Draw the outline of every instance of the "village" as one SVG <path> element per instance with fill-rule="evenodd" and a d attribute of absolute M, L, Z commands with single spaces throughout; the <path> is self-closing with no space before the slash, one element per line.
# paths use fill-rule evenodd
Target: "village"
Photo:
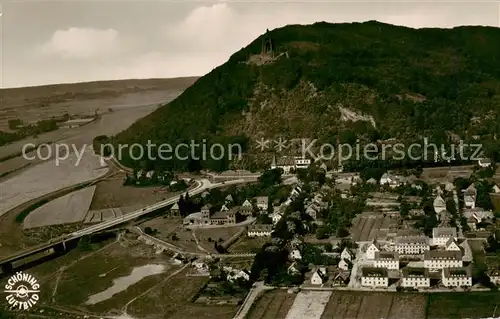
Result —
<path fill-rule="evenodd" d="M 255 260 L 244 269 L 217 265 L 217 255 L 193 261 L 194 268 L 220 280 L 221 272 L 226 274 L 226 281 L 245 283 L 263 280 L 267 285 L 317 290 L 406 291 L 430 292 L 435 291 L 488 291 L 500 283 L 500 260 L 495 256 L 498 237 L 493 206 L 481 207 L 485 196 L 495 198 L 500 195 L 500 187 L 481 178 L 473 177 L 482 170 L 491 169 L 492 162 L 483 159 L 476 164 L 473 173 L 458 172 L 458 176 L 447 176 L 430 183 L 412 174 L 405 176 L 385 171 L 378 180 L 371 178 L 364 181 L 358 173 L 343 173 L 341 169 L 329 170 L 325 163 L 313 163 L 299 159 L 286 158 L 272 163 L 271 168 L 262 175 L 276 176 L 275 172 L 285 173 L 296 172 L 296 176 L 282 182 L 280 173 L 271 186 L 278 189 L 279 196 L 267 196 L 257 191 L 257 196 L 246 198 L 228 193 L 219 205 L 210 205 L 206 199 L 212 196 L 207 190 L 197 202 L 200 209 L 185 216 L 181 201 L 170 208 L 171 216 L 183 216 L 183 226 L 187 229 L 217 228 L 245 226 L 244 239 L 250 242 L 258 240 L 263 246 L 248 252 L 255 256 Z"/>

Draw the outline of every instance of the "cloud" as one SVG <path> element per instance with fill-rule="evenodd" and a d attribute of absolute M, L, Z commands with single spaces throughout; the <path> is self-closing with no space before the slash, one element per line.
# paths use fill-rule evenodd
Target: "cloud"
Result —
<path fill-rule="evenodd" d="M 59 56 L 68 59 L 86 59 L 98 57 L 109 56 L 119 51 L 119 34 L 117 30 L 110 29 L 78 28 L 72 27 L 65 30 L 57 30 L 48 41 L 40 46 L 38 51 L 45 56 Z"/>

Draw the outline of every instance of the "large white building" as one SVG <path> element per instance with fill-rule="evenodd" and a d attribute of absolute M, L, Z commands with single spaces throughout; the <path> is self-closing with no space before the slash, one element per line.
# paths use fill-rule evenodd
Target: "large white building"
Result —
<path fill-rule="evenodd" d="M 397 252 L 393 252 L 381 251 L 375 253 L 375 261 L 374 263 L 375 267 L 380 268 L 385 268 L 389 269 L 398 270 L 399 268 L 399 255 Z"/>
<path fill-rule="evenodd" d="M 458 238 L 457 237 L 456 227 L 436 227 L 438 228 L 433 228 L 432 234 L 433 240 L 433 245 L 444 246 L 445 246 L 448 241 L 450 238 L 454 239 Z"/>
<path fill-rule="evenodd" d="M 462 259 L 463 255 L 461 251 L 442 251 L 433 250 L 424 252 L 424 267 L 432 271 L 440 270 L 440 269 L 452 267 L 462 267 L 463 263 Z"/>
<path fill-rule="evenodd" d="M 429 238 L 425 236 L 399 236 L 395 238 L 394 250 L 398 252 L 401 255 L 415 255 L 422 254 L 430 249 Z"/>
<path fill-rule="evenodd" d="M 366 267 L 362 269 L 361 285 L 365 287 L 388 287 L 389 283 L 389 279 L 387 269 L 381 268 Z"/>
<path fill-rule="evenodd" d="M 470 267 L 459 267 L 457 268 L 444 268 L 442 271 L 442 284 L 447 287 L 472 287 L 472 278 L 471 271 Z"/>
<path fill-rule="evenodd" d="M 430 281 L 429 270 L 425 268 L 419 268 L 405 267 L 402 271 L 401 283 L 401 287 L 410 288 L 425 288 L 430 287 Z"/>
<path fill-rule="evenodd" d="M 286 176 L 297 169 L 303 169 L 308 167 L 311 163 L 311 159 L 300 157 L 296 157 L 284 156 L 276 160 L 276 156 L 275 158 L 274 156 L 271 164 L 271 169 L 272 169 L 280 168 Z"/>

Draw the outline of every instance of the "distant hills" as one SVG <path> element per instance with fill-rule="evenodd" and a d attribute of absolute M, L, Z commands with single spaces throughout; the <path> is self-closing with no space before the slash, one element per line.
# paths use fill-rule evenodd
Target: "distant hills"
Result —
<path fill-rule="evenodd" d="M 114 138 L 116 143 L 169 143 L 173 145 L 193 139 L 199 141 L 206 139 L 209 143 L 238 141 L 245 146 L 245 160 L 232 166 L 257 167 L 269 161 L 268 154 L 260 154 L 254 141 L 260 138 L 315 138 L 325 142 L 379 141 L 393 138 L 400 141 L 416 141 L 426 137 L 437 143 L 450 143 L 458 139 L 470 140 L 479 139 L 488 145 L 488 153 L 495 155 L 499 149 L 496 137 L 500 130 L 500 29 L 489 27 L 459 27 L 451 29 L 414 29 L 371 21 L 363 23 L 333 24 L 322 22 L 311 25 L 291 25 L 267 32 L 231 56 L 229 60 L 198 80 L 174 101 L 161 107 Z M 188 159 L 180 161 L 149 161 L 140 165 L 188 170 L 207 168 L 220 170 L 231 166 L 226 159 L 218 161 Z M 124 164 L 132 166 L 140 164 L 124 157 Z"/>

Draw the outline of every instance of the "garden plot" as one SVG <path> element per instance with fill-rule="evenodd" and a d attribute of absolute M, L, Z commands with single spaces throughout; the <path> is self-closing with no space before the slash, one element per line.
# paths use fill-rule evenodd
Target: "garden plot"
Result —
<path fill-rule="evenodd" d="M 55 191 L 104 176 L 108 172 L 108 168 L 101 166 L 100 156 L 95 155 L 91 149 L 85 151 L 80 162 L 76 166 L 77 158 L 74 153 L 66 160 L 61 161 L 58 167 L 54 161 L 47 161 L 34 166 L 26 170 L 10 179 L 0 183 L 1 194 L 2 200 L 0 204 L 0 216 L 19 205 L 44 195 L 51 193 Z"/>
<path fill-rule="evenodd" d="M 90 207 L 96 186 L 92 186 L 71 193 L 56 199 L 32 211 L 24 220 L 23 227 L 25 229 L 54 225 L 74 223 L 81 222 L 85 217 Z"/>
<path fill-rule="evenodd" d="M 293 304 L 286 317 L 286 319 L 317 319 L 321 318 L 321 316 L 326 306 L 329 301 L 332 292 L 326 291 L 307 291 L 305 292 L 300 292 L 295 299 Z"/>

